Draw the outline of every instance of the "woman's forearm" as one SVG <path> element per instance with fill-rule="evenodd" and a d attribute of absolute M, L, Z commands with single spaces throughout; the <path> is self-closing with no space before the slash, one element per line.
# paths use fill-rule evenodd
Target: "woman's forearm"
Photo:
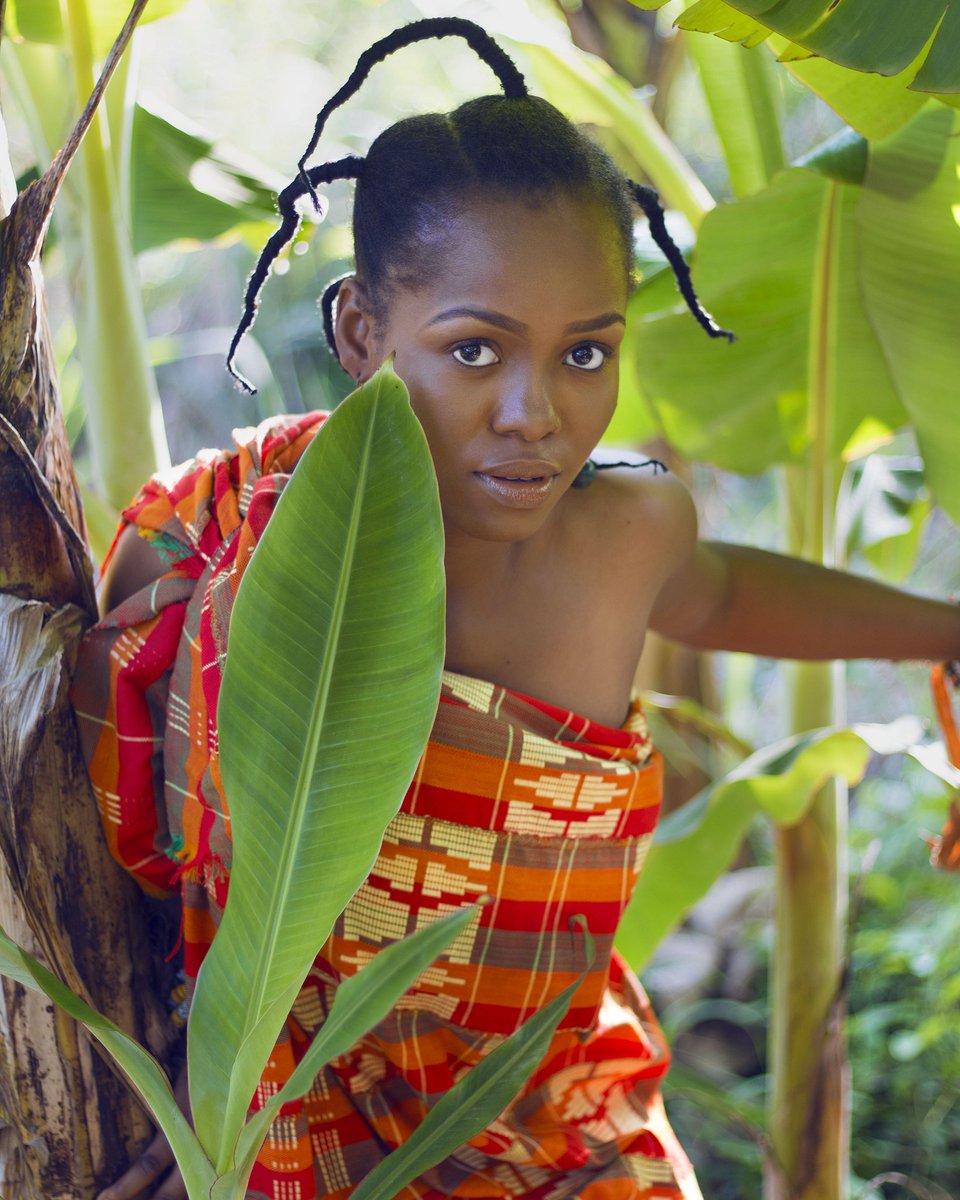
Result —
<path fill-rule="evenodd" d="M 704 649 L 737 650 L 770 657 L 813 660 L 872 658 L 927 660 L 960 659 L 960 607 L 947 602 L 919 596 L 869 579 L 749 547 L 704 542 L 699 553 L 708 557 L 711 577 L 722 580 L 714 607 L 699 629 L 679 636 L 689 644 Z"/>

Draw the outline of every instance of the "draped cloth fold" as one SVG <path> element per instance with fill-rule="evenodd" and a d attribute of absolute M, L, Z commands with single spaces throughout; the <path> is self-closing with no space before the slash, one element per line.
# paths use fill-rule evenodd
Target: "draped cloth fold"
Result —
<path fill-rule="evenodd" d="M 259 1156 L 247 1193 L 250 1200 L 344 1199 L 385 1154 L 403 1142 L 459 1077 L 585 970 L 583 938 L 571 931 L 570 918 L 584 914 L 598 951 L 541 1063 L 500 1118 L 399 1194 L 406 1200 L 446 1197 L 618 1200 L 699 1199 L 699 1188 L 664 1114 L 659 1086 L 670 1062 L 666 1044 L 642 988 L 613 950 L 613 936 L 643 862 L 660 807 L 661 764 L 636 701 L 621 728 L 611 728 L 489 682 L 447 672 L 429 745 L 369 876 L 347 906 L 314 962 L 252 1101 L 254 1110 L 284 1084 L 326 1016 L 340 980 L 360 969 L 380 948 L 480 895 L 491 899 L 441 958 L 423 973 L 389 1016 L 320 1073 L 305 1100 L 284 1106 Z M 86 635 L 73 700 L 109 845 L 115 857 L 154 895 L 182 891 L 186 973 L 194 981 L 229 893 L 230 815 L 220 779 L 215 716 L 231 606 L 244 568 L 290 473 L 324 418 L 315 413 L 238 431 L 231 451 L 209 452 L 150 481 L 124 513 L 168 565 L 162 577 L 110 613 Z"/>

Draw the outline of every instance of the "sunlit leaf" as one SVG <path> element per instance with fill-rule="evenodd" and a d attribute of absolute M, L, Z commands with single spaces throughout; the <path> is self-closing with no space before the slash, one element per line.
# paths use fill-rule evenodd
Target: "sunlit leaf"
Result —
<path fill-rule="evenodd" d="M 763 43 L 770 35 L 769 28 L 737 11 L 723 0 L 697 0 L 677 19 L 677 25 L 687 31 L 710 33 L 728 41 L 738 43 L 745 48 L 753 48 Z"/>
<path fill-rule="evenodd" d="M 917 69 L 913 63 L 902 72 L 890 77 L 854 71 L 817 56 L 810 56 L 802 59 L 787 62 L 787 67 L 796 78 L 825 102 L 847 123 L 866 138 L 876 140 L 887 137 L 913 118 L 926 103 L 927 97 L 907 88 Z M 777 51 L 784 51 L 788 44 L 784 39 L 773 37 L 770 43 Z"/>
<path fill-rule="evenodd" d="M 243 164 L 215 148 L 211 141 L 177 114 L 157 112 L 138 104 L 134 110 L 131 146 L 131 208 L 133 247 L 137 253 L 180 239 L 212 240 L 244 223 L 276 219 L 275 194 L 284 181 L 264 178 L 267 172 L 253 164 Z"/>
<path fill-rule="evenodd" d="M 705 304 L 721 324 L 737 333 L 738 343 L 708 342 L 674 295 L 669 313 L 653 318 L 635 312 L 641 296 L 631 302 L 630 327 L 646 399 L 658 415 L 668 438 L 684 455 L 753 474 L 775 463 L 804 460 L 810 435 L 807 399 L 814 364 L 823 362 L 831 401 L 830 449 L 838 456 L 866 415 L 876 416 L 893 429 L 904 423 L 905 414 L 886 367 L 881 346 L 865 314 L 858 275 L 856 220 L 859 190 L 807 169 L 792 169 L 781 174 L 768 189 L 712 211 L 704 221 L 696 252 L 694 281 Z"/>
<path fill-rule="evenodd" d="M 956 314 L 960 307 L 960 114 L 932 103 L 909 125 L 873 150 L 858 211 L 861 287 L 871 326 L 875 328 L 896 387 L 916 432 L 930 487 L 936 499 L 955 521 L 960 521 L 960 424 L 957 415 L 956 381 L 960 376 L 960 340 L 956 335 Z"/>
<path fill-rule="evenodd" d="M 749 46 L 760 46 L 773 31 L 788 40 L 778 48 L 782 60 L 794 63 L 810 55 L 818 55 L 845 69 L 891 77 L 900 76 L 897 84 L 925 93 L 943 94 L 945 99 L 960 92 L 960 0 L 843 0 L 697 0 L 676 21 L 680 27 L 709 33 Z M 814 71 L 812 75 L 830 90 L 843 87 L 838 77 Z M 667 0 L 630 0 L 642 9 L 660 9 Z"/>
<path fill-rule="evenodd" d="M 718 137 L 722 144 L 734 195 L 743 196 L 761 190 L 785 164 L 773 77 L 774 63 L 768 55 L 753 54 L 739 46 L 727 44 L 718 38 L 694 38 L 688 39 L 688 50 L 696 65 Z"/>
<path fill-rule="evenodd" d="M 61 13 L 61 0 L 7 0 L 6 13 L 11 32 L 28 40 L 63 45 L 67 40 Z M 87 0 L 86 6 L 95 53 L 102 54 L 108 49 L 123 26 L 132 6 L 131 0 Z M 141 25 L 173 14 L 183 7 L 187 0 L 151 0 L 140 19 Z"/>
<path fill-rule="evenodd" d="M 443 652 L 443 542 L 436 482 L 424 435 L 409 406 L 405 387 L 387 366 L 336 410 L 301 459 L 243 578 L 233 610 L 218 718 L 224 788 L 234 821 L 231 890 L 223 921 L 200 973 L 189 1026 L 190 1092 L 198 1135 L 219 1170 L 227 1170 L 256 1085 L 300 985 L 331 926 L 376 859 L 385 826 L 397 810 L 429 734 L 438 701 Z"/>
<path fill-rule="evenodd" d="M 831 777 L 840 776 L 852 784 L 861 778 L 871 752 L 890 754 L 909 751 L 920 735 L 917 721 L 904 719 L 887 726 L 861 726 L 839 731 L 820 730 L 797 735 L 756 752 L 723 778 L 716 781 L 662 821 L 617 936 L 616 945 L 635 969 L 641 969 L 661 940 L 731 865 L 749 825 L 761 813 L 778 824 L 793 825 L 803 816 L 819 787 Z"/>
<path fill-rule="evenodd" d="M 899 0 L 824 0 L 731 0 L 732 7 L 761 21 L 775 31 L 845 67 L 892 76 L 909 67 L 932 38 L 930 48 L 912 87 L 925 92 L 960 92 L 960 56 L 956 53 L 960 38 L 960 4 L 955 0 L 912 0 L 908 5 Z"/>
<path fill-rule="evenodd" d="M 864 430 L 895 430 L 910 420 L 917 432 L 930 486 L 937 500 L 955 519 L 960 519 L 960 426 L 955 419 L 955 381 L 960 375 L 960 342 L 953 327 L 960 302 L 960 114 L 932 102 L 907 126 L 867 152 L 860 138 L 833 146 L 777 177 L 770 188 L 707 214 L 696 250 L 693 279 L 707 308 L 740 339 L 734 347 L 705 343 L 702 332 L 675 303 L 657 317 L 639 294 L 631 303 L 630 326 L 645 398 L 680 451 L 738 471 L 757 472 L 776 462 L 804 461 L 814 413 L 808 402 L 814 388 L 821 397 L 828 453 L 838 461 Z M 843 181 L 863 176 L 862 186 Z"/>
<path fill-rule="evenodd" d="M 900 582 L 906 579 L 914 565 L 926 519 L 930 512 L 930 501 L 920 460 L 873 455 L 849 468 L 838 506 L 838 524 L 844 532 L 847 559 L 860 552 L 890 580 Z"/>

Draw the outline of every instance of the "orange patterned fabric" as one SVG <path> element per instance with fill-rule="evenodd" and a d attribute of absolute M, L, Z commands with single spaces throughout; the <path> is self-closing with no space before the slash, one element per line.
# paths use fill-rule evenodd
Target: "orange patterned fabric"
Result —
<path fill-rule="evenodd" d="M 955 767 L 960 768 L 960 733 L 954 713 L 952 693 L 958 686 L 958 676 L 956 664 L 935 664 L 931 670 L 931 683 L 934 702 L 939 724 L 944 737 L 948 761 Z M 927 840 L 931 847 L 931 864 L 944 870 L 960 871 L 960 806 L 957 801 L 960 793 L 955 791 L 949 807 L 947 819 L 940 834 Z"/>
<path fill-rule="evenodd" d="M 341 980 L 361 968 L 380 948 L 481 894 L 493 899 L 384 1020 L 320 1074 L 305 1100 L 284 1107 L 261 1152 L 250 1183 L 249 1200 L 311 1200 L 346 1197 L 388 1150 L 402 1143 L 454 1081 L 584 970 L 583 940 L 570 929 L 570 917 L 582 912 L 597 943 L 597 955 L 546 1055 L 520 1094 L 496 1122 L 401 1193 L 404 1200 L 450 1196 L 609 1200 L 700 1197 L 696 1182 L 665 1118 L 659 1089 L 670 1055 L 643 991 L 612 950 L 613 935 L 639 871 L 659 812 L 661 766 L 636 703 L 622 729 L 609 728 L 494 684 L 447 672 L 429 746 L 368 878 L 345 909 L 314 962 L 253 1100 L 254 1109 L 283 1084 L 324 1019 Z M 230 859 L 229 818 L 218 771 L 215 712 L 229 613 L 239 577 L 296 459 L 323 421 L 312 414 L 241 432 L 235 451 L 207 455 L 149 484 L 125 514 L 167 559 L 169 572 L 100 621 L 85 641 L 74 697 L 110 847 L 120 861 L 153 891 L 182 888 L 187 973 L 195 978 L 227 897 Z"/>

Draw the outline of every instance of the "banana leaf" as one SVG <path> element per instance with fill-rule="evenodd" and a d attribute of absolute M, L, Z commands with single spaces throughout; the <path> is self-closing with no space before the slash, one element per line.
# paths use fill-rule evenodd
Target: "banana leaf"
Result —
<path fill-rule="evenodd" d="M 688 20 L 720 26 L 712 31 L 748 44 L 758 45 L 770 31 L 779 33 L 807 51 L 854 70 L 892 77 L 918 61 L 919 66 L 909 86 L 918 92 L 954 94 L 960 92 L 960 1 L 952 0 L 866 0 L 736 0 L 698 0 L 679 22 L 686 28 Z M 659 9 L 667 0 L 631 0 L 642 9 Z"/>
<path fill-rule="evenodd" d="M 44 966 L 0 932 L 0 972 L 45 995 L 90 1030 L 118 1062 L 169 1141 L 192 1200 L 242 1200 L 257 1153 L 281 1105 L 305 1095 L 322 1065 L 348 1048 L 384 1016 L 420 974 L 478 914 L 476 905 L 441 917 L 408 938 L 385 949 L 357 974 L 342 983 L 326 1021 L 289 1080 L 245 1126 L 238 1145 L 237 1166 L 218 1177 L 178 1106 L 165 1074 L 150 1054 L 107 1019 L 78 998 Z M 554 1002 L 550 1015 L 538 1014 L 538 1025 L 524 1026 L 513 1042 L 515 1070 L 532 1068 L 543 1054 L 535 1033 L 552 1021 L 551 1032 L 568 1007 Z M 439 1131 L 433 1126 L 424 1138 L 417 1132 L 408 1144 L 427 1142 L 416 1159 L 418 1173 L 461 1144 L 462 1122 Z M 477 1102 L 471 1113 L 479 1129 L 493 1119 L 506 1103 L 499 1089 L 472 1087 L 468 1095 Z"/>
<path fill-rule="evenodd" d="M 916 69 L 914 64 L 897 74 L 890 77 L 853 71 L 820 57 L 812 56 L 799 59 L 786 60 L 785 65 L 792 75 L 826 103 L 848 124 L 864 137 L 873 140 L 881 140 L 891 135 L 917 115 L 929 98 L 920 93 L 909 89 L 908 85 Z M 789 45 L 784 38 L 772 37 L 769 43 L 774 50 L 784 53 Z"/>
<path fill-rule="evenodd" d="M 229 1170 L 238 1134 L 261 1073 L 298 989 L 334 921 L 372 866 L 386 825 L 397 810 L 428 736 L 438 701 L 443 654 L 444 586 L 439 498 L 428 449 L 401 382 L 387 366 L 335 411 L 299 463 L 244 576 L 233 611 L 218 716 L 224 786 L 234 823 L 230 903 L 200 974 L 189 1027 L 190 1093 L 198 1136 L 220 1172 Z"/>
<path fill-rule="evenodd" d="M 670 296 L 670 307 L 651 315 L 642 286 L 631 301 L 630 326 L 646 403 L 655 409 L 667 436 L 683 454 L 738 471 L 760 472 L 774 463 L 805 462 L 814 415 L 808 401 L 814 382 L 825 398 L 826 449 L 832 460 L 858 457 L 910 420 L 916 428 L 931 491 L 950 515 L 960 520 L 960 480 L 954 467 L 960 448 L 952 381 L 960 375 L 960 344 L 951 327 L 960 299 L 960 248 L 954 212 L 960 211 L 960 114 L 932 102 L 902 130 L 874 146 L 852 138 L 777 176 L 769 188 L 707 214 L 697 247 L 693 278 L 707 308 L 740 338 L 734 346 L 703 345 L 702 335 Z"/>
<path fill-rule="evenodd" d="M 960 4 L 955 0 L 914 0 L 908 5 L 899 0 L 846 0 L 838 5 L 834 0 L 732 0 L 732 7 L 767 24 L 771 29 L 840 65 L 859 70 L 893 76 L 908 66 L 928 47 L 919 70 L 910 87 L 920 92 L 960 92 Z"/>
<path fill-rule="evenodd" d="M 68 40 L 62 16 L 61 0 L 6 0 L 6 18 L 11 32 L 27 40 L 55 44 L 66 44 Z M 131 0 L 87 0 L 86 6 L 95 53 L 100 57 L 107 50 L 126 20 L 131 7 Z M 151 0 L 139 24 L 169 16 L 182 8 L 188 0 Z"/>
<path fill-rule="evenodd" d="M 803 461 L 810 443 L 807 397 L 816 362 L 828 362 L 833 400 L 831 451 L 838 458 L 867 417 L 888 432 L 905 423 L 905 411 L 890 378 L 881 348 L 865 312 L 859 288 L 855 225 L 858 190 L 810 169 L 794 168 L 778 176 L 769 188 L 712 212 L 704 222 L 696 253 L 694 282 L 706 307 L 724 327 L 735 330 L 738 340 L 733 346 L 703 343 L 702 334 L 670 296 L 670 312 L 644 316 L 643 288 L 632 298 L 628 320 L 646 402 L 656 410 L 666 437 L 686 456 L 710 461 L 726 469 L 757 473 L 776 463 Z M 832 267 L 832 288 L 817 283 Z"/>
<path fill-rule="evenodd" d="M 960 305 L 960 113 L 931 103 L 908 125 L 871 152 L 858 212 L 861 284 L 866 312 L 881 344 L 895 386 L 916 432 L 928 483 L 935 498 L 955 522 L 960 521 L 960 475 L 956 468 L 960 446 L 960 423 L 956 419 L 956 382 L 960 368 L 960 342 L 957 338 L 954 315 Z"/>
<path fill-rule="evenodd" d="M 678 25 L 686 31 L 715 34 L 715 38 L 693 38 L 690 42 L 691 55 L 698 61 L 703 53 L 701 46 L 724 41 L 737 43 L 744 49 L 766 44 L 793 75 L 831 107 L 845 121 L 865 137 L 875 139 L 887 137 L 916 115 L 929 97 L 908 88 L 916 73 L 924 52 L 899 72 L 890 76 L 855 71 L 813 54 L 736 10 L 722 0 L 697 0 L 678 19 Z M 726 113 L 724 119 L 736 127 L 735 118 L 741 114 L 735 111 Z M 759 53 L 751 57 L 763 60 L 764 55 Z"/>
<path fill-rule="evenodd" d="M 268 172 L 257 164 L 245 164 L 215 147 L 211 140 L 177 114 L 159 112 L 137 103 L 133 115 L 133 130 L 130 147 L 130 207 L 134 253 L 138 253 L 181 239 L 209 241 L 233 230 L 242 222 L 274 222 L 276 214 L 275 194 L 283 185 L 283 179 L 266 179 Z"/>
<path fill-rule="evenodd" d="M 687 44 L 690 55 L 696 65 L 717 134 L 722 144 L 734 195 L 743 196 L 761 190 L 786 163 L 781 135 L 774 65 L 769 56 L 751 53 L 741 46 L 727 43 L 717 38 L 691 38 Z"/>
<path fill-rule="evenodd" d="M 815 794 L 826 780 L 841 775 L 850 785 L 860 781 L 872 752 L 885 754 L 911 752 L 921 733 L 917 720 L 903 717 L 889 725 L 860 725 L 842 731 L 817 730 L 795 735 L 757 751 L 726 776 L 714 782 L 680 808 L 669 814 L 661 823 L 617 935 L 616 946 L 635 969 L 641 970 L 660 942 L 729 867 L 751 822 L 761 813 L 779 825 L 793 825 L 802 818 Z"/>

